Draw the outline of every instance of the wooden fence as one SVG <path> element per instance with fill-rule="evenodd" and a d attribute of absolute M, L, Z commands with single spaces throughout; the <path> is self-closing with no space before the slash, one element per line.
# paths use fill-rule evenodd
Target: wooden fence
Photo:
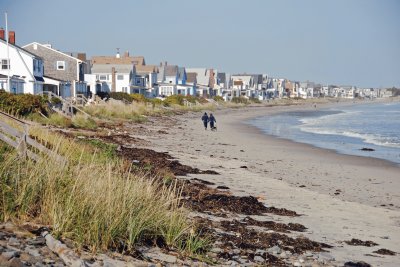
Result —
<path fill-rule="evenodd" d="M 38 162 L 41 153 L 49 156 L 54 158 L 58 161 L 65 162 L 65 158 L 59 155 L 54 152 L 30 137 L 29 136 L 29 129 L 30 123 L 24 121 L 4 112 L 0 111 L 0 140 L 17 149 L 18 153 L 23 159 L 28 157 Z"/>

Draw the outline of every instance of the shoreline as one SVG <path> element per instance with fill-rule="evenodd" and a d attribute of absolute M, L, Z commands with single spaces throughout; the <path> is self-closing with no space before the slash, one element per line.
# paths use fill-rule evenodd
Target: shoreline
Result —
<path fill-rule="evenodd" d="M 250 121 L 259 118 L 265 117 L 265 115 L 257 116 L 247 118 L 245 122 L 242 123 L 246 125 L 252 127 L 262 135 L 272 138 L 277 138 L 275 139 L 283 140 L 298 144 L 302 144 L 314 147 L 315 148 L 321 149 L 335 153 L 340 155 L 356 157 L 357 158 L 361 158 L 360 161 L 364 159 L 371 159 L 370 163 L 374 163 L 376 159 L 377 160 L 382 162 L 376 165 L 380 167 L 386 164 L 390 165 L 394 167 L 398 167 L 400 170 L 400 162 L 393 161 L 383 158 L 365 155 L 365 156 L 361 155 L 351 154 L 352 153 L 341 152 L 332 148 L 328 148 L 315 145 L 311 143 L 303 142 L 288 138 L 266 133 L 260 128 L 250 123 Z M 328 106 L 322 105 L 316 109 L 306 109 L 309 110 L 318 111 L 323 110 L 327 108 L 337 107 L 341 107 L 344 105 L 334 105 L 334 106 L 330 105 Z M 372 102 L 365 103 L 359 102 L 354 105 L 363 105 L 374 104 L 377 102 L 371 103 Z M 276 115 L 287 112 L 285 111 L 274 113 L 269 115 Z M 289 112 L 295 112 L 300 110 L 292 110 Z M 382 101 L 381 101 L 381 103 L 387 103 Z M 366 142 L 365 145 L 369 145 Z"/>
<path fill-rule="evenodd" d="M 400 197 L 397 192 L 400 187 L 400 182 L 397 178 L 400 168 L 384 160 L 372 158 L 339 154 L 335 152 L 305 144 L 266 135 L 253 126 L 243 123 L 248 118 L 290 110 L 303 110 L 313 106 L 305 105 L 246 108 L 237 110 L 214 110 L 217 120 L 218 132 L 204 131 L 198 113 L 191 113 L 176 117 L 177 125 L 173 127 L 160 126 L 169 134 L 153 137 L 141 136 L 151 140 L 153 150 L 167 151 L 181 162 L 202 169 L 216 170 L 221 175 L 191 175 L 187 178 L 198 178 L 229 187 L 232 193 L 239 196 L 254 195 L 267 206 L 284 207 L 304 215 L 290 220 L 280 216 L 269 216 L 275 220 L 285 222 L 293 221 L 304 225 L 310 229 L 303 235 L 320 242 L 326 242 L 335 247 L 330 252 L 340 262 L 357 259 L 365 261 L 375 266 L 397 266 L 400 262 L 400 256 L 370 257 L 373 248 L 346 245 L 343 241 L 352 239 L 371 240 L 379 244 L 379 248 L 384 248 L 399 252 L 400 248 L 396 241 L 400 240 Z M 338 104 L 330 103 L 324 105 L 319 104 L 319 108 Z M 354 104 L 346 102 L 342 104 Z"/>

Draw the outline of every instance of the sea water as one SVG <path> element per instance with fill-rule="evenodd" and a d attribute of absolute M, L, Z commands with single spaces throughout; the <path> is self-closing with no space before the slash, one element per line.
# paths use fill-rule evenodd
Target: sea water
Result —
<path fill-rule="evenodd" d="M 334 150 L 339 153 L 353 155 L 378 158 L 388 160 L 400 164 L 400 102 L 392 102 L 388 103 L 379 103 L 359 104 L 334 108 L 280 113 L 275 115 L 259 117 L 249 121 L 250 124 L 259 128 L 266 134 L 292 140 L 298 142 L 310 144 L 315 146 Z M 366 151 L 361 149 L 365 148 L 374 151 Z"/>

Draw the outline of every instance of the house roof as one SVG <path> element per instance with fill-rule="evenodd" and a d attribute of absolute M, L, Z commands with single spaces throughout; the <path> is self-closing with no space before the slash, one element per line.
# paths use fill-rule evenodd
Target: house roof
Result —
<path fill-rule="evenodd" d="M 196 81 L 197 79 L 197 84 L 200 85 L 209 86 L 210 82 L 210 73 L 209 69 L 205 68 L 187 68 L 186 71 L 189 72 L 195 73 L 197 74 Z"/>
<path fill-rule="evenodd" d="M 183 78 L 185 74 L 185 72 L 186 72 L 184 67 L 179 67 L 178 70 L 178 77 L 179 79 L 183 79 Z"/>
<path fill-rule="evenodd" d="M 42 59 L 41 57 L 23 48 L 11 43 L 9 43 L 9 46 L 17 49 L 22 51 L 27 54 L 33 57 L 40 59 Z M 4 39 L 0 38 L 0 41 L 6 44 L 7 44 L 7 41 Z"/>
<path fill-rule="evenodd" d="M 96 64 L 92 66 L 91 71 L 93 74 L 100 73 L 111 73 L 113 67 L 114 68 L 117 73 L 130 73 L 133 69 L 133 65 L 131 64 L 127 65 L 115 64 Z"/>
<path fill-rule="evenodd" d="M 186 82 L 189 83 L 193 83 L 197 82 L 197 73 L 193 72 L 187 72 L 186 75 L 187 75 L 187 79 Z"/>
<path fill-rule="evenodd" d="M 122 56 L 118 58 L 114 56 L 93 56 L 92 59 L 92 64 L 116 64 L 127 65 L 134 64 L 138 66 L 141 65 L 145 65 L 145 61 L 143 56 L 134 57 L 126 56 L 127 57 Z"/>
<path fill-rule="evenodd" d="M 25 48 L 32 46 L 36 44 L 36 45 L 40 45 L 43 48 L 45 48 L 49 50 L 63 55 L 64 56 L 68 57 L 77 61 L 81 63 L 85 63 L 85 62 L 77 58 L 62 52 L 52 48 L 36 42 L 31 42 L 33 43 L 28 44 L 22 47 Z"/>
<path fill-rule="evenodd" d="M 154 65 L 136 65 L 135 68 L 136 66 L 136 71 L 139 73 L 149 73 L 158 72 L 158 67 Z"/>
<path fill-rule="evenodd" d="M 163 66 L 165 69 L 165 76 L 176 76 L 178 73 L 178 66 L 174 65 L 166 65 L 168 66 Z"/>

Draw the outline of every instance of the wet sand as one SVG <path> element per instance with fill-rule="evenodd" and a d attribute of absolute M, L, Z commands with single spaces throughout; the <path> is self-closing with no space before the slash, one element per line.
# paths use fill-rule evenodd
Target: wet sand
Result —
<path fill-rule="evenodd" d="M 225 110 L 213 112 L 217 118 L 218 132 L 204 131 L 200 118 L 201 113 L 192 113 L 177 117 L 178 123 L 174 127 L 162 129 L 167 133 L 149 137 L 142 136 L 152 142 L 156 151 L 167 151 L 182 163 L 201 169 L 209 169 L 217 171 L 221 175 L 194 174 L 190 176 L 228 186 L 235 195 L 255 195 L 267 206 L 281 207 L 296 211 L 303 216 L 290 218 L 271 214 L 271 218 L 278 222 L 293 222 L 305 225 L 308 229 L 303 235 L 317 241 L 333 245 L 329 252 L 339 262 L 361 260 L 376 266 L 400 266 L 400 255 L 392 256 L 381 256 L 372 252 L 382 248 L 400 253 L 400 167 L 383 160 L 338 154 L 332 151 L 264 135 L 258 129 L 243 123 L 250 118 L 290 110 L 313 109 L 313 105 L 247 108 L 238 110 Z M 373 241 L 379 245 L 372 247 L 352 246 L 343 242 L 353 238 Z"/>

